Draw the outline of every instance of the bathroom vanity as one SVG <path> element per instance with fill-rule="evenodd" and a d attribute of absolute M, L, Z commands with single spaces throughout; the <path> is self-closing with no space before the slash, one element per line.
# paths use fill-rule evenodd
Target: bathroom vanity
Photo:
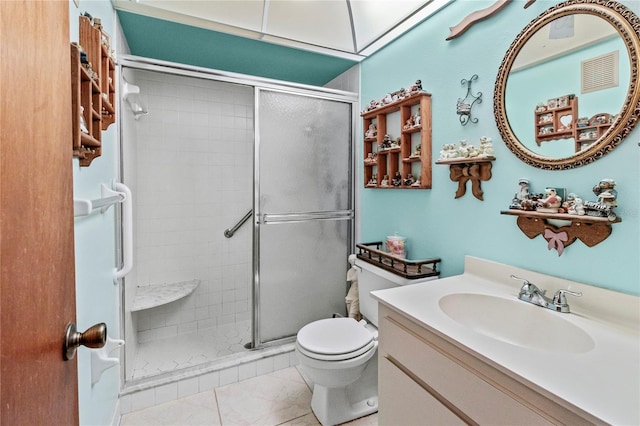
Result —
<path fill-rule="evenodd" d="M 427 283 L 380 291 L 372 293 L 379 302 L 379 424 L 640 424 L 640 298 L 472 257 L 466 257 L 464 274 Z M 510 279 L 511 274 L 527 279 L 551 295 L 560 288 L 583 293 L 582 297 L 566 297 L 572 313 L 562 313 L 517 300 L 523 282 Z"/>

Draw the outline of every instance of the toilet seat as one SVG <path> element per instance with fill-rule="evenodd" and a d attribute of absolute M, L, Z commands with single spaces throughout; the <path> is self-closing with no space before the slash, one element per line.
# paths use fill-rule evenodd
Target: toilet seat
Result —
<path fill-rule="evenodd" d="M 320 320 L 305 325 L 297 334 L 297 346 L 299 351 L 310 358 L 328 361 L 341 361 L 359 356 L 369 351 L 376 346 L 373 333 L 362 324 L 351 318 L 333 318 Z"/>

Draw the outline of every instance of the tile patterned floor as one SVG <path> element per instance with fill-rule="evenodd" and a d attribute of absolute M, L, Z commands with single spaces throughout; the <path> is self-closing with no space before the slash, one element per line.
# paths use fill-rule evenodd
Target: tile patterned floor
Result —
<path fill-rule="evenodd" d="M 234 324 L 221 325 L 217 327 L 174 337 L 139 343 L 132 378 L 139 379 L 203 364 L 219 358 L 238 353 L 247 352 L 243 345 L 250 341 L 251 332 L 250 321 L 244 321 Z"/>
<path fill-rule="evenodd" d="M 247 425 L 274 426 L 278 425 L 315 426 L 320 425 L 310 409 L 311 392 L 295 367 L 285 369 L 236 383 L 142 410 L 126 414 L 121 419 L 120 426 L 156 426 L 235 425 L 240 426 Z M 377 413 L 348 423 L 349 426 L 377 426 Z"/>

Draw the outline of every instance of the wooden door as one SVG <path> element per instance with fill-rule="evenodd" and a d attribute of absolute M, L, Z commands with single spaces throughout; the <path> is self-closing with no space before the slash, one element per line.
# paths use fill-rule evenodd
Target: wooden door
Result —
<path fill-rule="evenodd" d="M 0 1 L 0 318 L 0 413 L 0 423 L 4 425 L 73 425 L 78 423 L 77 372 L 76 358 L 67 362 L 63 361 L 62 346 L 66 323 L 75 321 L 73 186 L 71 147 L 71 116 L 68 1 L 18 1 Z"/>

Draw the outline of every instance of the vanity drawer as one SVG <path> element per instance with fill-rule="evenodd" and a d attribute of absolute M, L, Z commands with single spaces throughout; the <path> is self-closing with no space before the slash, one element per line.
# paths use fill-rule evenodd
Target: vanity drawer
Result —
<path fill-rule="evenodd" d="M 458 417 L 448 408 L 441 403 L 408 375 L 387 359 L 381 358 L 379 362 L 379 411 L 378 420 L 380 425 L 426 425 L 430 424 L 439 425 L 463 425 L 467 424 Z"/>
<path fill-rule="evenodd" d="M 463 363 L 454 356 L 446 353 L 431 343 L 423 336 L 402 323 L 386 313 L 381 320 L 379 349 L 381 362 L 385 358 L 400 369 L 414 376 L 416 381 L 422 381 L 445 406 L 470 423 L 489 424 L 554 424 L 552 420 L 546 418 L 524 405 L 511 394 L 507 394 L 490 383 L 471 366 Z M 384 388 L 384 377 L 380 376 L 380 387 Z M 380 407 L 385 405 L 381 394 Z"/>

